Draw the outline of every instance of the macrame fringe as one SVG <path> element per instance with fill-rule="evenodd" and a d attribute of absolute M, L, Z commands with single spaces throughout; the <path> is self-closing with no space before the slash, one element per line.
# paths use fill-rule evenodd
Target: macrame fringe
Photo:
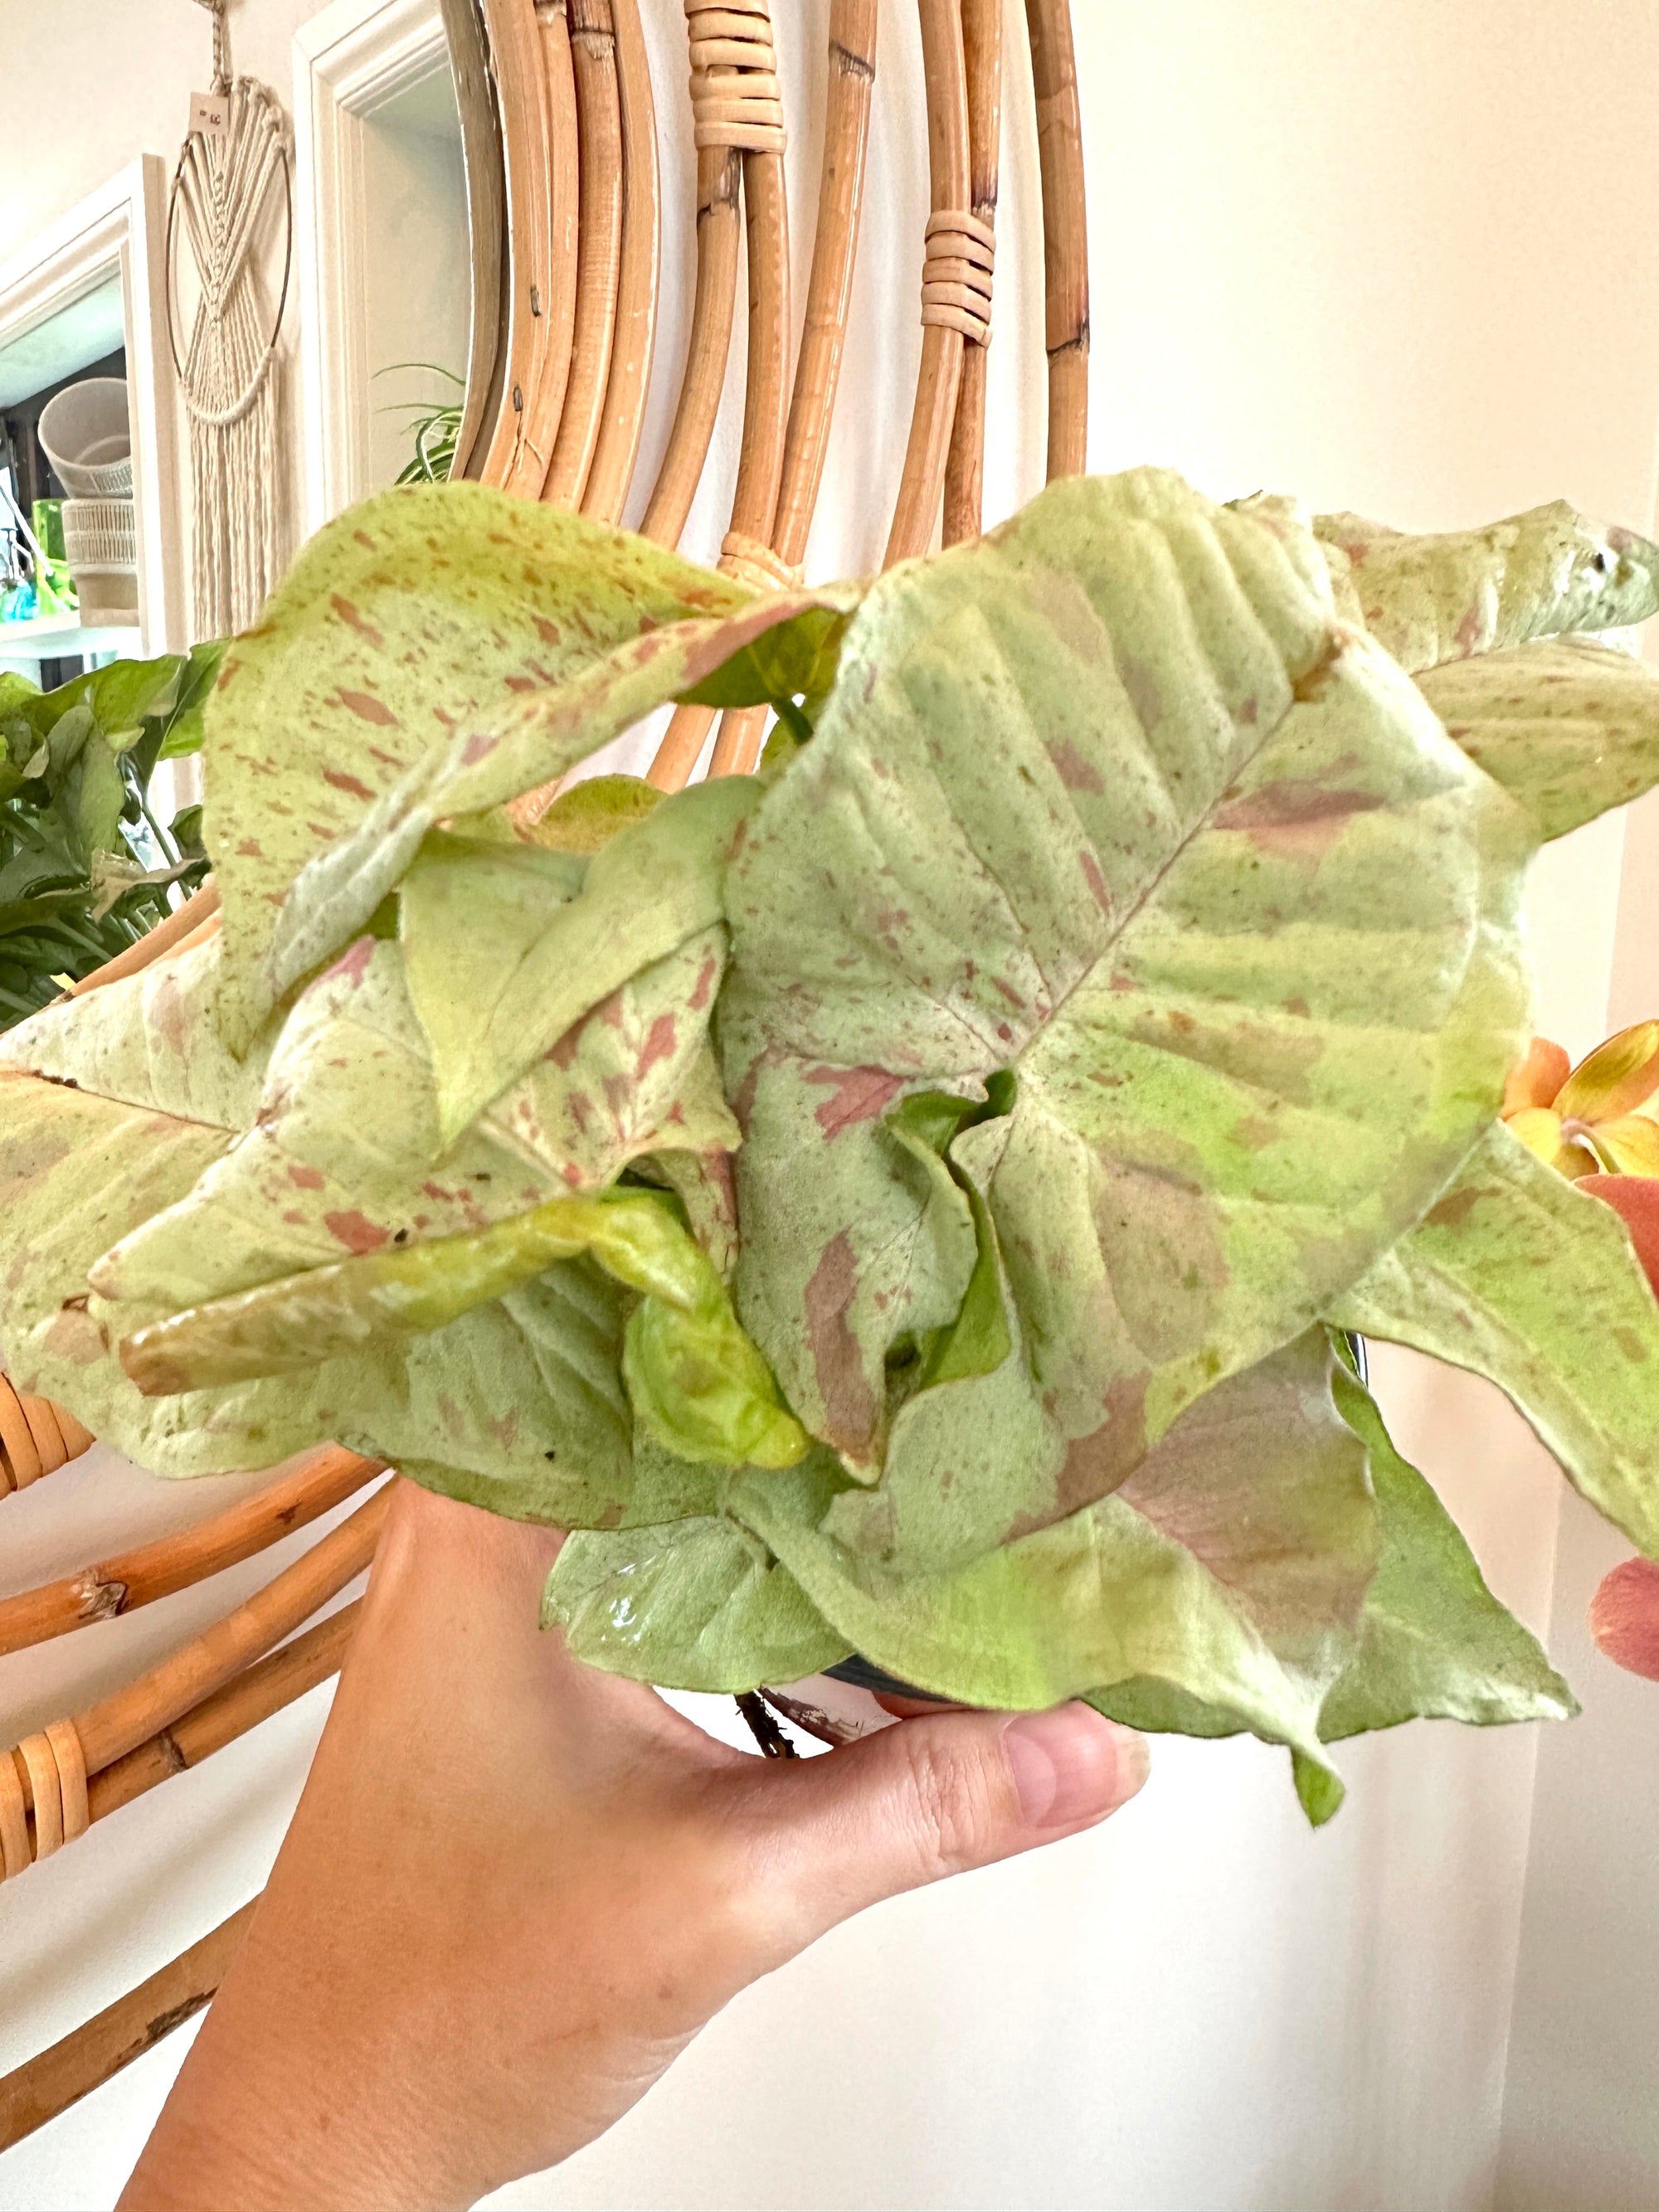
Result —
<path fill-rule="evenodd" d="M 279 179 L 287 200 L 289 183 L 286 123 L 275 95 L 255 80 L 243 76 L 230 88 L 228 129 L 222 137 L 193 132 L 183 149 L 174 182 L 174 203 L 193 257 L 201 291 L 179 374 L 189 422 L 192 504 L 193 631 L 198 638 L 227 635 L 253 625 L 279 573 L 283 554 L 276 455 L 277 345 L 288 281 L 268 337 L 263 325 L 255 261 L 261 215 Z M 287 246 L 292 251 L 290 207 Z"/>

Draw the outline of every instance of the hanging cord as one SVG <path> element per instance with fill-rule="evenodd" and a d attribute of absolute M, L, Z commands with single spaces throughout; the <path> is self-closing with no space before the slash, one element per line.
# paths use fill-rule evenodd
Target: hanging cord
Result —
<path fill-rule="evenodd" d="M 198 0 L 198 3 L 210 12 L 214 21 L 214 69 L 212 88 L 217 94 L 228 94 L 233 82 L 227 15 L 228 0 Z"/>

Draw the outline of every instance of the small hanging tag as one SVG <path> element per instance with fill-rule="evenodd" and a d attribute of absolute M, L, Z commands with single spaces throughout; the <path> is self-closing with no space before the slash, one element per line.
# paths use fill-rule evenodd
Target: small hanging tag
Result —
<path fill-rule="evenodd" d="M 223 137 L 228 131 L 228 94 L 216 93 L 193 93 L 191 97 L 188 132 L 209 137 Z"/>

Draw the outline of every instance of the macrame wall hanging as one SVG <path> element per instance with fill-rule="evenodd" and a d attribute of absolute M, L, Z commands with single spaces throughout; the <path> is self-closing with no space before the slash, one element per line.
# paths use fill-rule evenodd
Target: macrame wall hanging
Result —
<path fill-rule="evenodd" d="M 197 100 L 172 183 L 167 238 L 167 315 L 173 356 L 188 418 L 191 500 L 192 636 L 219 637 L 252 626 L 282 566 L 276 446 L 276 356 L 293 259 L 293 210 L 287 120 L 274 94 L 255 79 L 232 76 L 224 0 L 198 0 L 215 18 L 212 94 Z M 283 274 L 273 314 L 263 297 L 258 264 L 279 194 L 283 225 Z M 194 306 L 182 349 L 184 256 L 193 264 Z"/>

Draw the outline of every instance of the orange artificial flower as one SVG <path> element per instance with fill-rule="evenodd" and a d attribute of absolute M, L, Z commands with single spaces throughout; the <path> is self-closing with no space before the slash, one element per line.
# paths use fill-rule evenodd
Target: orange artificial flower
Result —
<path fill-rule="evenodd" d="M 1537 1037 L 1506 1084 L 1501 1118 L 1535 1155 L 1573 1181 L 1593 1176 L 1659 1176 L 1659 1020 L 1648 1020 L 1628 1028 L 1601 1044 L 1574 1069 L 1562 1047 Z"/>

